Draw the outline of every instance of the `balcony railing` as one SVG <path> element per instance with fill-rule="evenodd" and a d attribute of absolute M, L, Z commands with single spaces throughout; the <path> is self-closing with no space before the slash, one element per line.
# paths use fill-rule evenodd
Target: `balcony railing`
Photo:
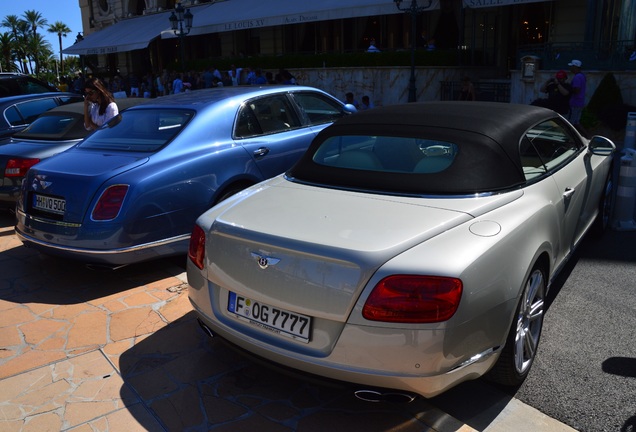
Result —
<path fill-rule="evenodd" d="M 553 43 L 537 45 L 528 45 L 519 47 L 518 52 L 516 68 L 520 68 L 522 58 L 529 55 L 533 55 L 540 58 L 539 68 L 549 70 L 568 69 L 567 65 L 573 58 L 582 61 L 584 70 L 636 70 L 636 48 L 634 40 L 629 41 L 611 41 L 591 43 L 582 42 L 578 43 Z"/>
<path fill-rule="evenodd" d="M 504 102 L 509 103 L 511 100 L 511 86 L 509 81 L 479 81 L 473 83 L 476 99 L 478 101 L 485 101 Z M 441 81 L 440 99 L 444 101 L 451 100 L 459 100 L 462 86 L 462 81 Z"/>

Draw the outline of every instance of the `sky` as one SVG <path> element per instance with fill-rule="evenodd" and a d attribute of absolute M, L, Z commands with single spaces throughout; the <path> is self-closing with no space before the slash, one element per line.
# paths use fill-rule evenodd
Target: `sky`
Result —
<path fill-rule="evenodd" d="M 62 47 L 64 49 L 72 45 L 75 41 L 78 32 L 83 32 L 79 0 L 0 0 L 0 22 L 2 22 L 7 15 L 15 15 L 24 20 L 24 12 L 28 10 L 34 10 L 41 13 L 48 25 L 60 21 L 67 25 L 72 31 L 66 36 L 62 38 Z M 41 28 L 37 30 L 45 39 L 51 43 L 54 54 L 59 55 L 59 43 L 57 34 L 49 33 L 48 26 L 44 29 Z M 10 30 L 5 27 L 0 27 L 1 34 Z"/>

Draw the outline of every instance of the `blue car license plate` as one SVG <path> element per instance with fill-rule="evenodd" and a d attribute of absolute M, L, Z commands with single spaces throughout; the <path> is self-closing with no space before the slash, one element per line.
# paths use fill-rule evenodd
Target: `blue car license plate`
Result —
<path fill-rule="evenodd" d="M 43 211 L 63 215 L 65 211 L 65 204 L 66 204 L 64 199 L 56 198 L 37 194 L 33 194 L 33 208 Z"/>
<path fill-rule="evenodd" d="M 229 292 L 228 311 L 235 316 L 272 332 L 307 343 L 309 342 L 309 338 L 311 323 L 311 317 L 305 315 L 299 314 L 275 307 L 249 299 L 232 292 Z"/>

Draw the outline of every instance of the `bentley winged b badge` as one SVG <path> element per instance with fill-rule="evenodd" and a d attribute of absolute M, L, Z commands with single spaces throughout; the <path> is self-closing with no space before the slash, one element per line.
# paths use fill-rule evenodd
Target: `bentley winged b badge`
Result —
<path fill-rule="evenodd" d="M 267 267 L 276 265 L 280 260 L 281 259 L 270 257 L 264 256 L 257 253 L 252 252 L 251 255 L 257 262 L 260 268 L 262 269 L 266 269 Z"/>

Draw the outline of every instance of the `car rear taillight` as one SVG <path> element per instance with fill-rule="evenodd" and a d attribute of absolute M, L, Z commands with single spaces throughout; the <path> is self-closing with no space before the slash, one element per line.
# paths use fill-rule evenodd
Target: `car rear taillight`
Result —
<path fill-rule="evenodd" d="M 97 221 L 110 220 L 114 219 L 119 214 L 129 187 L 128 185 L 115 185 L 109 187 L 103 192 L 96 205 L 92 213 L 92 219 Z"/>
<path fill-rule="evenodd" d="M 363 308 L 362 314 L 365 319 L 375 321 L 406 323 L 433 323 L 440 322 L 450 319 L 458 308 L 462 293 L 463 285 L 460 279 L 445 277 L 409 275 L 392 275 L 381 280 L 373 289 Z"/>
<path fill-rule="evenodd" d="M 37 158 L 12 158 L 8 160 L 5 168 L 4 177 L 24 177 L 29 168 L 38 163 L 41 160 Z"/>
<path fill-rule="evenodd" d="M 199 226 L 195 224 L 190 240 L 188 254 L 189 259 L 200 269 L 203 269 L 204 265 L 205 253 L 205 233 L 203 229 Z"/>

